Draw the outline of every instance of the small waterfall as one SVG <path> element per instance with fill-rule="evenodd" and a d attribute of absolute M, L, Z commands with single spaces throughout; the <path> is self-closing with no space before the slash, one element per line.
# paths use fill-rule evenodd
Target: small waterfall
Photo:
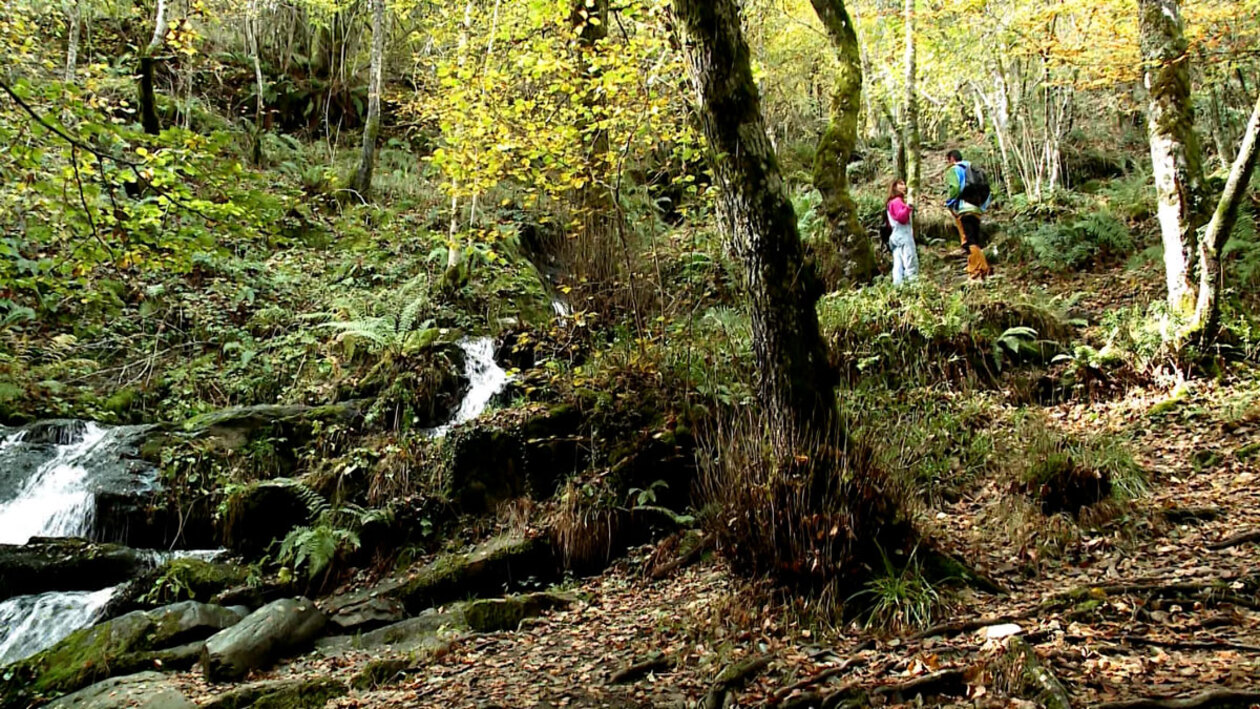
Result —
<path fill-rule="evenodd" d="M 431 430 L 432 435 L 439 438 L 449 432 L 451 428 L 474 419 L 484 412 L 494 396 L 501 392 L 507 384 L 508 378 L 507 373 L 494 361 L 494 341 L 491 337 L 466 338 L 459 343 L 465 354 L 465 376 L 469 379 L 470 387 L 458 409 L 448 423 Z"/>
<path fill-rule="evenodd" d="M 0 666 L 23 659 L 53 645 L 71 633 L 96 621 L 118 587 L 112 587 L 96 591 L 54 592 L 11 598 L 0 603 L 0 629 L 5 630 L 0 636 Z"/>
<path fill-rule="evenodd" d="M 553 312 L 559 317 L 566 318 L 572 315 L 572 307 L 564 301 L 558 298 L 554 298 L 551 302 Z"/>
<path fill-rule="evenodd" d="M 88 472 L 83 460 L 109 437 L 110 431 L 92 423 L 82 426 L 81 435 L 58 438 L 66 442 L 55 445 L 53 456 L 38 467 L 13 498 L 0 504 L 0 543 L 25 544 L 32 536 L 64 537 L 89 535 L 92 527 L 94 508 L 94 495 L 88 484 Z M 22 441 L 23 431 L 7 438 L 0 452 L 9 451 Z M 7 462 L 0 456 L 0 466 Z"/>

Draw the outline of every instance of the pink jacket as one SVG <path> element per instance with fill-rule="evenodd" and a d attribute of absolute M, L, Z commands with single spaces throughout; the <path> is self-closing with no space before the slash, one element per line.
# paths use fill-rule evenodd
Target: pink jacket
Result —
<path fill-rule="evenodd" d="M 905 202 L 903 198 L 899 196 L 894 198 L 888 202 L 887 211 L 892 220 L 900 224 L 909 224 L 913 208 Z"/>

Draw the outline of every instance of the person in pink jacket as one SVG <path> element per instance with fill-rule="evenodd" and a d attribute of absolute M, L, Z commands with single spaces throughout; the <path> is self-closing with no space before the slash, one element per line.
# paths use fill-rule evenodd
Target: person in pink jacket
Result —
<path fill-rule="evenodd" d="M 914 240 L 912 222 L 913 206 L 908 204 L 905 200 L 907 189 L 904 181 L 897 179 L 891 184 L 887 201 L 886 218 L 892 230 L 889 239 L 889 244 L 893 259 L 893 280 L 895 285 L 900 285 L 904 282 L 916 280 L 919 270 L 916 244 Z"/>

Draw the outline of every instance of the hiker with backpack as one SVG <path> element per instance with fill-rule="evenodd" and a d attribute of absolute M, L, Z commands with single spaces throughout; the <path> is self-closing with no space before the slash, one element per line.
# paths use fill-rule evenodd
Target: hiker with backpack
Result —
<path fill-rule="evenodd" d="M 949 166 L 947 172 L 948 198 L 946 205 L 954 216 L 962 245 L 968 255 L 966 273 L 971 280 L 982 280 L 988 277 L 992 271 L 983 252 L 984 245 L 980 218 L 990 202 L 991 192 L 987 177 L 983 171 L 964 160 L 959 150 L 950 150 L 946 155 Z"/>
<path fill-rule="evenodd" d="M 891 252 L 893 261 L 893 285 L 900 285 L 905 282 L 917 279 L 919 268 L 916 245 L 914 240 L 912 221 L 913 207 L 905 201 L 907 190 L 906 183 L 898 178 L 891 183 L 886 205 L 885 220 L 889 229 L 887 244 Z"/>

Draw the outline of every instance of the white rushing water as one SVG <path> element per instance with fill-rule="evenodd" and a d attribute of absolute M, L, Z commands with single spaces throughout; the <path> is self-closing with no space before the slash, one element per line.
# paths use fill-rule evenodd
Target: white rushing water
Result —
<path fill-rule="evenodd" d="M 51 646 L 74 631 L 95 622 L 106 605 L 113 596 L 117 586 L 96 591 L 54 592 L 11 598 L 0 603 L 0 666 L 25 658 Z"/>
<path fill-rule="evenodd" d="M 470 387 L 459 407 L 449 422 L 432 430 L 432 434 L 437 437 L 443 436 L 452 428 L 476 418 L 484 412 L 495 395 L 501 392 L 507 384 L 508 378 L 507 373 L 494 361 L 494 341 L 491 337 L 467 338 L 459 343 L 465 354 L 465 376 L 469 379 Z"/>
<path fill-rule="evenodd" d="M 109 438 L 109 430 L 88 422 L 80 439 L 71 443 L 56 446 L 53 457 L 41 465 L 25 482 L 14 498 L 0 505 L 0 544 L 25 544 L 32 536 L 62 537 L 87 536 L 91 528 L 94 510 L 94 495 L 88 484 L 88 471 L 82 463 L 84 458 Z M 20 433 L 9 437 L 1 451 L 20 442 Z"/>

